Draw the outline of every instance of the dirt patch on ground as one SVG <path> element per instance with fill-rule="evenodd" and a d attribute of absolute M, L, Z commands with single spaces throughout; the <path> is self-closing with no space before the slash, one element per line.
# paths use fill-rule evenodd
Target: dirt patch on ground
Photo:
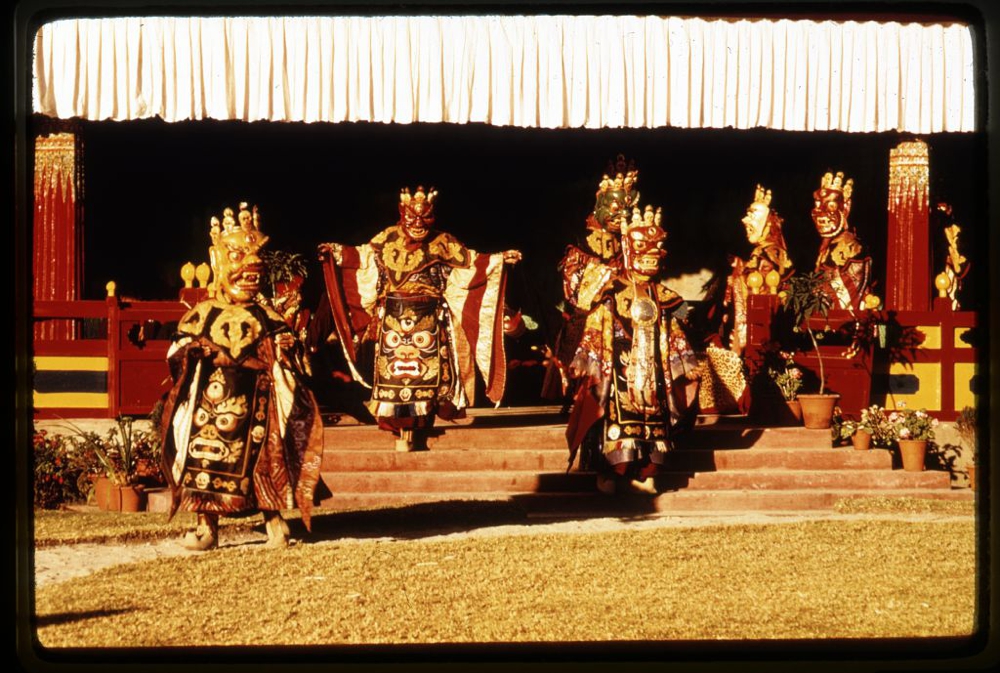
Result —
<path fill-rule="evenodd" d="M 861 520 L 884 519 L 919 522 L 968 521 L 971 516 L 925 513 L 879 514 L 846 514 L 824 511 L 819 512 L 745 513 L 704 513 L 679 516 L 652 516 L 639 519 L 625 519 L 614 517 L 567 520 L 536 520 L 522 524 L 508 524 L 437 533 L 432 529 L 425 530 L 419 538 L 405 538 L 414 542 L 454 539 L 466 537 L 503 536 L 557 533 L 597 533 L 627 530 L 641 530 L 663 527 L 692 527 L 791 523 L 815 520 Z M 176 538 L 132 543 L 97 544 L 93 543 L 54 546 L 36 550 L 32 556 L 36 587 L 42 587 L 86 576 L 105 568 L 167 557 L 196 555 L 202 552 L 189 551 L 180 546 Z M 240 532 L 227 534 L 223 533 L 219 549 L 264 544 L 267 536 L 261 532 Z M 347 535 L 338 539 L 308 540 L 293 540 L 293 544 L 330 545 L 350 539 L 366 542 L 403 539 L 391 536 L 354 538 Z"/>

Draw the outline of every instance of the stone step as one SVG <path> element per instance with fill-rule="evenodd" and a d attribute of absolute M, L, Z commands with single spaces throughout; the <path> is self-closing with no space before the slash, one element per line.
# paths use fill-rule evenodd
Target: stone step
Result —
<path fill-rule="evenodd" d="M 688 450 L 701 449 L 715 450 L 720 449 L 745 449 L 749 448 L 762 449 L 801 448 L 827 449 L 832 448 L 832 437 L 830 429 L 808 429 L 804 427 L 783 427 L 769 428 L 752 426 L 736 422 L 722 422 L 713 424 L 700 424 L 688 432 L 676 437 L 675 448 Z"/>
<path fill-rule="evenodd" d="M 569 454 L 566 448 L 542 450 L 536 449 L 461 449 L 438 451 L 399 452 L 382 449 L 364 449 L 345 451 L 325 451 L 322 462 L 322 470 L 332 472 L 423 471 L 501 471 L 510 470 L 521 471 L 530 470 L 545 472 L 565 471 L 568 463 Z"/>
<path fill-rule="evenodd" d="M 442 451 L 399 452 L 384 447 L 377 449 L 361 449 L 342 451 L 331 449 L 325 452 L 321 468 L 328 472 L 412 471 L 534 470 L 546 472 L 566 469 L 569 455 L 566 448 L 457 449 Z M 761 449 L 755 448 L 739 450 L 675 450 L 667 457 L 670 470 L 695 472 L 737 469 L 891 469 L 892 453 L 883 449 L 860 451 L 840 447 L 823 451 L 814 449 Z"/>
<path fill-rule="evenodd" d="M 322 477 L 333 493 L 402 492 L 451 493 L 456 492 L 501 492 L 524 493 L 549 492 L 589 492 L 595 489 L 595 474 L 588 472 L 546 472 L 519 470 L 479 470 L 475 471 L 424 471 L 324 472 Z M 890 489 L 950 489 L 950 475 L 943 471 L 908 472 L 901 470 L 738 470 L 694 473 L 672 472 L 662 473 L 655 478 L 659 490 L 836 490 L 851 489 L 875 491 Z"/>
<path fill-rule="evenodd" d="M 472 424 L 441 423 L 430 431 L 427 441 L 429 450 L 495 449 L 514 447 L 528 447 L 542 449 L 567 449 L 565 423 L 515 426 L 490 423 L 477 417 Z M 700 424 L 675 439 L 676 449 L 696 450 L 745 449 L 799 448 L 828 449 L 832 447 L 831 431 L 808 429 L 803 427 L 771 428 L 751 427 L 739 422 Z M 362 450 L 394 447 L 395 435 L 374 425 L 353 424 L 328 426 L 324 430 L 324 446 L 326 450 Z"/>
<path fill-rule="evenodd" d="M 418 493 L 408 492 L 374 493 L 340 493 L 323 501 L 320 507 L 331 511 L 400 507 L 435 502 L 499 502 L 517 505 L 528 516 L 537 518 L 664 515 L 677 514 L 703 515 L 718 512 L 791 512 L 817 510 L 832 510 L 839 501 L 847 499 L 869 498 L 873 496 L 896 499 L 909 498 L 956 501 L 974 501 L 974 493 L 968 489 L 884 489 L 874 494 L 870 491 L 849 489 L 825 490 L 795 489 L 775 491 L 745 490 L 718 490 L 680 491 L 660 494 L 656 496 L 633 495 L 609 496 L 597 493 L 517 493 L 495 492 Z"/>
<path fill-rule="evenodd" d="M 810 489 L 824 490 L 857 489 L 877 490 L 906 488 L 915 489 L 950 489 L 950 475 L 944 471 L 909 472 L 901 470 L 736 470 L 712 472 L 699 472 L 692 477 L 684 488 L 688 490 L 787 490 Z"/>
<path fill-rule="evenodd" d="M 564 425 L 553 425 L 510 427 L 442 424 L 429 432 L 426 445 L 431 451 L 500 448 L 516 446 L 567 450 Z M 393 434 L 372 425 L 330 426 L 324 429 L 324 450 L 342 450 L 393 449 L 395 438 Z"/>
<path fill-rule="evenodd" d="M 813 430 L 802 427 L 759 427 L 748 425 L 745 418 L 701 417 L 692 431 L 678 437 L 663 474 L 657 476 L 658 496 L 628 494 L 610 498 L 597 492 L 595 473 L 574 469 L 568 472 L 564 417 L 551 410 L 531 413 L 481 411 L 455 423 L 439 423 L 429 438 L 427 451 L 396 452 L 392 433 L 353 420 L 324 428 L 323 480 L 333 493 L 321 506 L 336 509 L 395 507 L 442 501 L 480 501 L 514 503 L 539 517 L 581 513 L 635 514 L 680 512 L 830 509 L 841 498 L 865 496 L 955 498 L 947 471 L 907 472 L 894 468 L 893 454 L 883 448 L 860 452 L 848 447 L 833 447 L 829 430 Z"/>
<path fill-rule="evenodd" d="M 846 469 L 892 469 L 893 459 L 891 452 L 881 449 L 862 451 L 840 447 L 823 450 L 810 449 L 766 448 L 754 448 L 735 450 L 675 450 L 668 457 L 668 465 L 671 469 L 698 472 L 707 472 L 734 469 L 810 469 L 823 470 Z"/>
<path fill-rule="evenodd" d="M 456 471 L 360 472 L 322 472 L 322 478 L 333 493 L 401 492 L 420 493 L 484 493 L 587 492 L 595 489 L 595 477 L 592 473 L 576 472 L 541 472 L 529 470 L 481 470 L 460 472 Z"/>

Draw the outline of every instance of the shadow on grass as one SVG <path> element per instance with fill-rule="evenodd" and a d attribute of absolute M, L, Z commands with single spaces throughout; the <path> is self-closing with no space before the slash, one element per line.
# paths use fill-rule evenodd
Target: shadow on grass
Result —
<path fill-rule="evenodd" d="M 550 496 L 559 499 L 557 515 L 545 514 L 555 503 L 538 506 L 538 495 L 513 495 L 509 500 L 493 501 L 452 500 L 360 511 L 313 511 L 311 533 L 307 530 L 299 518 L 288 521 L 292 537 L 307 543 L 348 538 L 368 538 L 387 537 L 408 540 L 455 533 L 470 532 L 476 529 L 506 525 L 532 526 L 559 521 L 582 520 L 613 517 L 622 520 L 636 520 L 646 518 L 657 511 L 652 497 L 640 495 L 606 497 Z M 264 533 L 264 526 L 260 525 L 255 530 Z"/>
<path fill-rule="evenodd" d="M 39 627 L 67 624 L 85 620 L 111 616 L 130 612 L 130 610 L 122 609 L 108 609 L 106 610 L 97 610 L 67 613 L 58 613 L 47 615 L 38 616 L 35 624 Z"/>

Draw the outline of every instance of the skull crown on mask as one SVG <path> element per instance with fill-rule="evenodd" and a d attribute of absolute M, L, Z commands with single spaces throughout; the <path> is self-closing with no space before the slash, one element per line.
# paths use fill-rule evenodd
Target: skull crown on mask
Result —
<path fill-rule="evenodd" d="M 399 207 L 400 219 L 399 223 L 408 239 L 419 242 L 426 238 L 434 221 L 434 202 L 438 193 L 434 187 L 425 192 L 423 186 L 419 186 L 412 195 L 408 187 L 401 190 Z"/>
<path fill-rule="evenodd" d="M 247 304 L 253 302 L 261 288 L 264 266 L 259 253 L 269 239 L 259 230 L 259 217 L 256 207 L 249 209 L 244 201 L 239 207 L 239 211 L 235 218 L 232 208 L 225 208 L 221 222 L 217 217 L 212 217 L 210 234 L 212 242 L 209 252 L 214 278 L 215 295 L 217 299 L 234 304 Z"/>
<path fill-rule="evenodd" d="M 837 236 L 848 228 L 848 215 L 850 211 L 853 180 L 849 178 L 845 181 L 843 172 L 827 172 L 821 180 L 820 188 L 813 192 L 814 204 L 811 215 L 818 234 L 823 238 L 831 238 Z"/>

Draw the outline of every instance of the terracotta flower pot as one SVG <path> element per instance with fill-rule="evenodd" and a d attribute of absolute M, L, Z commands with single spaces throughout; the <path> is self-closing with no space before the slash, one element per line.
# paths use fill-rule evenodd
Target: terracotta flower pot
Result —
<path fill-rule="evenodd" d="M 833 410 L 840 396 L 836 394 L 809 394 L 805 395 L 801 394 L 797 396 L 802 410 L 803 425 L 809 429 L 827 429 L 831 427 Z"/>
<path fill-rule="evenodd" d="M 904 471 L 913 471 L 918 472 L 924 470 L 927 444 L 927 440 L 913 440 L 899 439 L 898 443 L 901 460 Z"/>
<path fill-rule="evenodd" d="M 95 483 L 95 500 L 99 509 L 106 511 L 138 512 L 145 510 L 145 492 L 141 485 L 118 486 L 106 477 L 99 477 Z"/>
<path fill-rule="evenodd" d="M 801 404 L 797 399 L 795 400 L 785 400 L 785 404 L 787 408 L 785 417 L 791 420 L 786 424 L 796 425 L 801 424 L 803 418 Z"/>
<path fill-rule="evenodd" d="M 93 491 L 95 503 L 100 510 L 107 510 L 107 507 L 109 495 L 110 481 L 105 477 L 99 477 L 93 480 L 94 487 L 94 491 Z"/>
<path fill-rule="evenodd" d="M 852 444 L 856 450 L 866 451 L 870 449 L 872 434 L 863 430 L 857 430 L 852 436 Z"/>
<path fill-rule="evenodd" d="M 777 395 L 761 395 L 752 399 L 749 413 L 754 423 L 765 426 L 799 426 L 802 422 L 801 406 L 797 400 L 786 400 L 782 397 Z"/>

